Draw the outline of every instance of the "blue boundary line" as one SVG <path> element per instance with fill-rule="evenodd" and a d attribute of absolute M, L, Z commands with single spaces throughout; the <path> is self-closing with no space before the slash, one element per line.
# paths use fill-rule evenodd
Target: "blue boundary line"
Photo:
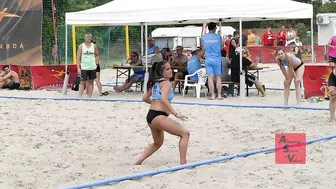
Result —
<path fill-rule="evenodd" d="M 312 110 L 330 110 L 327 108 L 318 107 L 298 106 L 294 106 L 274 105 L 253 105 L 233 104 L 209 103 L 195 102 L 180 102 L 174 101 L 171 103 L 175 104 L 186 105 L 190 105 L 211 106 L 228 107 L 249 108 L 268 108 L 289 109 L 293 109 Z M 43 100 L 74 101 L 92 101 L 113 102 L 143 102 L 142 100 L 134 99 L 118 99 L 98 98 L 73 98 L 69 97 L 65 98 L 49 97 L 34 97 L 14 96 L 0 96 L 0 99 L 12 99 L 33 100 Z"/>
<path fill-rule="evenodd" d="M 234 155 L 220 157 L 218 158 L 206 160 L 168 168 L 130 175 L 103 180 L 91 183 L 84 184 L 63 188 L 66 189 L 79 189 L 92 187 L 97 186 L 105 185 L 110 183 L 123 181 L 128 180 L 138 179 L 143 177 L 170 172 L 203 165 L 224 161 L 233 159 L 239 157 L 245 157 L 259 153 L 273 152 L 275 150 L 275 146 L 271 148 L 268 148 L 239 153 Z M 275 108 L 290 109 L 288 108 L 311 110 L 328 110 L 328 108 L 313 107 L 291 106 L 264 105 L 251 105 L 229 104 L 216 104 L 189 102 L 172 102 L 175 104 L 193 105 L 210 106 L 234 107 L 247 108 Z M 84 101 L 94 101 L 117 102 L 143 102 L 140 100 L 114 99 L 94 98 L 56 98 L 36 97 L 4 96 L 0 96 L 0 98 L 5 99 L 14 99 L 37 100 L 61 100 Z M 314 142 L 325 140 L 329 140 L 336 137 L 336 134 L 328 136 L 322 137 L 306 141 L 307 144 L 310 144 Z"/>
<path fill-rule="evenodd" d="M 268 72 L 280 70 L 281 69 L 278 68 L 274 69 L 261 70 L 258 72 Z"/>
<path fill-rule="evenodd" d="M 282 146 L 278 148 L 272 147 L 268 148 L 249 151 L 227 156 L 224 156 L 212 159 L 205 160 L 177 166 L 156 170 L 140 173 L 133 174 L 119 177 L 112 178 L 84 184 L 76 185 L 64 188 L 62 189 L 79 189 L 92 187 L 106 185 L 112 183 L 120 182 L 122 181 L 139 179 L 144 177 L 153 176 L 159 174 L 165 173 L 182 170 L 182 169 L 193 168 L 198 166 L 207 165 L 214 163 L 226 161 L 231 160 L 235 158 L 241 157 L 245 157 L 261 153 L 269 153 L 279 149 L 284 149 L 284 146 Z M 332 139 L 336 137 L 336 134 L 332 134 L 334 135 L 330 135 L 313 139 L 309 140 L 307 140 L 305 144 L 300 144 L 288 145 L 288 147 L 299 145 L 311 144 L 315 142 Z"/>

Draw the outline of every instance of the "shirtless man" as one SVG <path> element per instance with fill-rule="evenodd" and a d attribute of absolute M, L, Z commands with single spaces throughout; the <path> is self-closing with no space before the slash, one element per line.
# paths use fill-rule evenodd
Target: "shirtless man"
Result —
<path fill-rule="evenodd" d="M 1 80 L 0 83 L 0 89 L 2 89 L 3 88 L 5 84 L 5 80 Z M 0 78 L 4 77 L 6 75 L 5 71 L 1 70 L 0 71 Z"/>
<path fill-rule="evenodd" d="M 10 70 L 8 66 L 5 66 L 4 69 L 4 71 L 0 73 L 0 88 L 17 89 L 20 87 L 20 79 L 18 74 L 14 71 Z"/>

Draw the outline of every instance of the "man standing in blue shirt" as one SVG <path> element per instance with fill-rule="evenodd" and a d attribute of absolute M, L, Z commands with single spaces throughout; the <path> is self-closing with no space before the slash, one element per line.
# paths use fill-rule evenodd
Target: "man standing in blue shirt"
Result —
<path fill-rule="evenodd" d="M 202 45 L 205 51 L 205 61 L 206 69 L 208 76 L 208 84 L 211 96 L 211 97 L 208 99 L 213 100 L 215 99 L 214 84 L 214 76 L 216 79 L 216 84 L 218 95 L 218 99 L 221 100 L 224 98 L 221 95 L 221 90 L 222 86 L 221 82 L 222 70 L 221 57 L 222 41 L 221 36 L 215 33 L 217 28 L 215 23 L 211 22 L 208 25 L 208 27 L 209 33 L 204 35 L 202 38 Z"/>

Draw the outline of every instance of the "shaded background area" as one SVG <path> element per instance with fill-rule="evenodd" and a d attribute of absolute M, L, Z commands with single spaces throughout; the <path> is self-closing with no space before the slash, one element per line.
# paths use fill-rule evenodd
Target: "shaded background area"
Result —
<path fill-rule="evenodd" d="M 42 33 L 42 0 L 2 0 L 0 3 L 0 64 L 5 64 L 36 65 L 42 65 L 42 43 L 41 39 Z"/>
<path fill-rule="evenodd" d="M 65 30 L 64 21 L 65 13 L 79 11 L 88 9 L 102 5 L 111 1 L 112 0 L 43 0 L 43 31 L 42 35 L 43 53 L 43 60 L 45 65 L 51 65 L 64 63 L 65 59 Z M 83 37 L 85 32 L 89 32 L 93 34 L 95 40 L 101 52 L 101 63 L 103 68 L 111 66 L 119 63 L 126 57 L 125 34 L 125 26 L 115 26 L 105 27 L 76 27 L 76 43 L 77 45 L 83 42 Z M 262 33 L 268 26 L 272 26 L 274 32 L 283 25 L 292 25 L 300 37 L 300 39 L 304 45 L 310 45 L 310 37 L 307 33 L 310 29 L 310 19 L 303 19 L 301 20 L 269 21 L 247 22 L 243 23 L 243 29 L 256 29 Z M 315 17 L 317 13 L 336 12 L 336 5 L 335 0 L 331 0 L 327 3 L 323 5 L 321 0 L 313 0 L 314 10 L 314 37 L 317 38 L 317 26 L 315 23 Z M 139 26 L 129 27 L 129 33 L 130 51 L 134 51 L 141 52 L 141 45 L 140 41 L 141 37 Z M 68 62 L 73 63 L 72 54 L 72 48 L 71 25 L 68 29 Z M 55 29 L 57 34 L 57 43 L 59 51 L 59 59 L 56 58 L 55 53 L 55 42 L 53 20 L 53 2 L 54 5 L 56 25 Z M 175 27 L 171 25 L 166 25 L 162 26 L 148 26 L 148 35 L 156 28 L 161 27 Z M 239 28 L 239 23 L 223 23 L 222 25 L 232 26 L 237 29 Z M 311 0 L 295 0 L 299 2 L 311 3 Z"/>

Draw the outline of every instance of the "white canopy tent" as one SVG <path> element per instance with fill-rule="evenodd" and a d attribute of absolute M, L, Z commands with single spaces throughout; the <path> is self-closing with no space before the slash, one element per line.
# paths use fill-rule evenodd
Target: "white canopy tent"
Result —
<path fill-rule="evenodd" d="M 277 0 L 256 0 L 258 1 L 242 0 L 229 1 L 227 0 L 211 0 L 194 2 L 190 1 L 170 0 L 168 4 L 164 3 L 159 3 L 155 0 L 114 0 L 114 1 L 98 7 L 87 10 L 65 14 L 65 21 L 66 25 L 88 25 L 145 25 L 145 40 L 147 48 L 147 25 L 154 25 L 177 24 L 192 24 L 214 22 L 240 22 L 240 35 L 242 35 L 242 21 L 274 20 L 303 19 L 311 18 L 311 28 L 313 28 L 312 22 L 313 14 L 313 5 L 287 0 L 280 2 Z M 245 92 L 244 87 L 240 87 L 240 92 L 241 96 L 245 96 Z M 242 75 L 240 85 L 245 87 L 245 79 Z M 145 83 L 148 79 L 147 60 L 146 62 L 146 68 Z M 67 65 L 67 42 L 66 40 L 66 63 Z M 314 52 L 313 47 L 313 35 L 312 38 L 312 52 Z M 240 66 L 242 70 L 242 58 L 241 56 Z M 66 94 L 66 88 L 63 88 L 63 94 Z M 65 38 L 67 40 L 67 28 Z M 314 55 L 312 54 L 312 62 Z M 146 55 L 148 54 L 146 49 Z M 240 43 L 241 44 L 241 36 Z"/>
<path fill-rule="evenodd" d="M 211 0 L 195 2 L 189 1 L 171 0 L 168 4 L 164 3 L 159 3 L 155 0 L 144 0 L 140 1 L 134 0 L 115 0 L 104 5 L 88 10 L 70 13 L 66 13 L 65 19 L 66 25 L 79 24 L 112 25 L 139 25 L 142 23 L 149 25 L 154 25 L 177 24 L 181 23 L 185 24 L 206 23 L 213 21 L 215 22 L 222 18 L 222 22 L 239 22 L 240 16 L 243 21 L 269 20 L 300 19 L 311 18 L 313 15 L 312 11 L 313 9 L 312 5 L 288 0 L 282 1 L 280 4 L 278 0 L 260 0 L 256 1 L 242 0 L 229 1 L 227 0 Z"/>

